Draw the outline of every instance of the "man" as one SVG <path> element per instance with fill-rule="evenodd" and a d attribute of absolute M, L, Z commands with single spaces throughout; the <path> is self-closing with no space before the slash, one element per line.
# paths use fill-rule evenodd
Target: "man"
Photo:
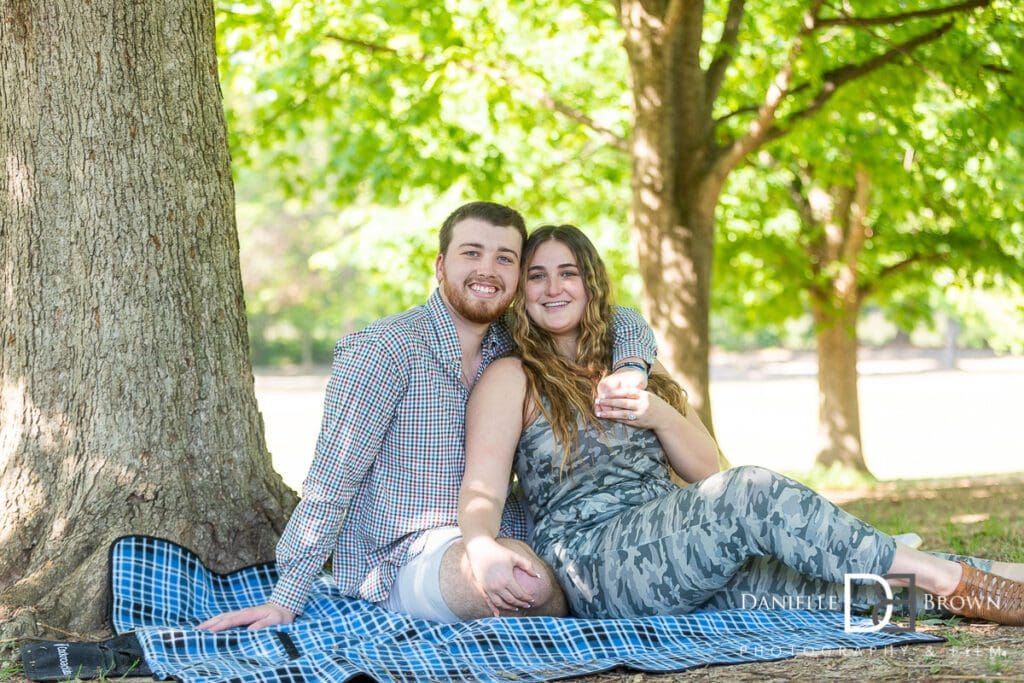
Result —
<path fill-rule="evenodd" d="M 458 493 L 464 466 L 465 405 L 473 385 L 490 362 L 511 352 L 511 342 L 501 318 L 515 294 L 526 233 L 523 218 L 511 208 L 488 202 L 472 202 L 454 211 L 443 223 L 434 273 L 440 286 L 424 305 L 379 321 L 337 343 L 315 460 L 304 484 L 303 496 L 278 545 L 279 580 L 267 604 L 222 614 L 199 625 L 214 631 L 242 625 L 253 629 L 290 622 L 303 609 L 315 578 L 331 555 L 334 575 L 343 593 L 422 618 L 445 622 L 489 616 L 491 612 L 470 571 L 456 523 Z M 565 615 L 564 598 L 549 568 L 526 547 L 527 520 L 519 503 L 511 495 L 501 523 L 501 542 L 529 554 L 545 574 L 517 573 L 522 590 L 514 597 L 518 615 Z M 654 344 L 649 328 L 635 313 L 620 308 L 615 321 L 617 362 L 632 364 L 607 380 L 604 389 L 644 384 L 647 375 L 634 366 L 646 367 L 653 360 Z"/>

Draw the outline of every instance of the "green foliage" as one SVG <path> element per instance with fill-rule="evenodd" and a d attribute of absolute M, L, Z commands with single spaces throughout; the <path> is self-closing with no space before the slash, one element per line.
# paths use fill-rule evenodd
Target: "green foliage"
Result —
<path fill-rule="evenodd" d="M 389 1 L 221 0 L 217 38 L 240 204 L 263 209 L 240 217 L 242 234 L 274 234 L 281 262 L 246 278 L 255 346 L 293 358 L 303 344 L 328 354 L 332 337 L 379 315 L 420 303 L 432 287 L 433 235 L 444 214 L 464 201 L 483 197 L 519 207 L 530 225 L 572 221 L 593 235 L 619 284 L 619 302 L 636 305 L 640 286 L 628 222 L 630 158 L 623 148 L 631 132 L 628 66 L 613 2 L 478 2 L 413 3 Z M 875 297 L 907 325 L 928 318 L 938 262 L 960 287 L 984 273 L 986 287 L 1021 262 L 1020 82 L 1022 10 L 1007 0 L 995 0 L 990 9 L 956 17 L 948 35 L 843 88 L 815 116 L 801 116 L 825 81 L 949 20 L 945 17 L 915 19 L 894 26 L 830 28 L 802 41 L 794 63 L 794 94 L 779 111 L 787 135 L 734 173 L 719 208 L 712 316 L 714 342 L 734 346 L 792 339 L 788 324 L 805 313 L 810 270 L 787 189 L 794 167 L 811 165 L 816 183 L 847 182 L 856 163 L 868 166 L 873 179 L 872 221 L 877 230 L 864 254 L 864 276 L 869 280 L 906 256 L 921 255 L 921 263 L 875 283 Z M 743 134 L 790 51 L 806 10 L 801 4 L 749 0 L 732 61 L 713 109 L 718 140 L 726 142 Z M 706 2 L 702 64 L 710 65 L 728 2 Z M 854 10 L 862 17 L 892 13 L 892 3 L 864 0 Z M 900 4 L 900 12 L 932 6 L 936 3 L 917 0 Z M 261 258 L 250 249 L 247 264 Z"/>
<path fill-rule="evenodd" d="M 871 85 L 838 93 L 819 116 L 803 123 L 734 174 L 720 206 L 720 236 L 717 247 L 713 309 L 736 330 L 779 333 L 784 323 L 803 314 L 810 289 L 826 285 L 812 273 L 807 231 L 790 196 L 795 179 L 811 177 L 815 188 L 851 186 L 857 167 L 866 169 L 872 183 L 867 222 L 872 230 L 858 261 L 857 281 L 890 318 L 905 330 L 933 322 L 936 308 L 944 308 L 967 324 L 966 343 L 985 335 L 1002 351 L 1024 346 L 1024 318 L 1019 287 L 1012 284 L 1024 266 L 1024 186 L 1021 182 L 1023 129 L 1020 125 L 1022 78 L 1011 69 L 1021 61 L 1019 29 L 1007 29 L 1006 21 L 1021 12 L 1003 4 L 991 12 L 960 18 L 945 39 L 873 74 Z M 833 58 L 866 34 L 820 47 L 820 58 Z M 828 277 L 837 263 L 821 270 Z"/>
<path fill-rule="evenodd" d="M 240 204 L 259 212 L 239 215 L 246 269 L 256 264 L 246 283 L 256 362 L 300 359 L 302 343 L 313 345 L 314 361 L 330 353 L 329 339 L 373 319 L 423 302 L 431 288 L 437 226 L 455 205 L 482 197 L 516 206 L 531 225 L 570 222 L 583 227 L 597 241 L 619 286 L 618 301 L 635 306 L 638 299 L 635 253 L 626 234 L 629 158 L 570 116 L 553 115 L 549 107 L 556 99 L 566 112 L 583 111 L 617 136 L 627 135 L 629 114 L 624 53 L 610 5 L 537 3 L 528 13 L 501 3 L 305 2 L 248 0 L 221 4 L 218 40 Z"/>

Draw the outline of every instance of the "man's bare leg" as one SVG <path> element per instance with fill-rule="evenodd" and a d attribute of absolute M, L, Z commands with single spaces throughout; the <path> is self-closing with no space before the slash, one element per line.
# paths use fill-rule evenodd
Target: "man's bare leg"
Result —
<path fill-rule="evenodd" d="M 483 595 L 476 586 L 461 538 L 447 549 L 442 559 L 440 571 L 440 581 L 441 595 L 452 612 L 463 621 L 494 616 Z M 535 566 L 541 569 L 539 579 L 516 568 L 516 577 L 522 586 L 535 596 L 534 606 L 516 611 L 502 611 L 500 616 L 566 616 L 568 612 L 564 595 L 551 568 L 532 551 L 526 543 L 509 538 L 497 538 L 498 543 L 530 557 Z"/>

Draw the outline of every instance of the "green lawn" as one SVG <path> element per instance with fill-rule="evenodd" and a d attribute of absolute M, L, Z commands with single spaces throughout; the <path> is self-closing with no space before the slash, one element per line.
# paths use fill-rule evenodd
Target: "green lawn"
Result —
<path fill-rule="evenodd" d="M 988 477 L 885 482 L 826 493 L 848 511 L 889 533 L 916 532 L 923 538 L 925 550 L 937 550 L 1024 562 L 1024 474 Z M 873 666 L 872 679 L 911 680 L 1021 680 L 1024 676 L 1024 628 L 998 627 L 986 624 L 966 624 L 954 619 L 943 623 L 923 626 L 947 638 L 946 646 L 897 648 L 894 653 L 867 659 L 862 655 L 846 654 L 810 660 L 804 657 L 782 662 L 711 668 L 687 673 L 656 676 L 632 673 L 610 673 L 588 678 L 592 681 L 668 681 L 719 678 L 723 680 L 788 680 L 792 679 L 823 680 L 864 679 L 866 666 Z M 0 643 L 6 650 L 0 658 L 0 682 L 22 680 L 14 642 Z M 807 484 L 828 486 L 829 478 L 814 477 Z"/>

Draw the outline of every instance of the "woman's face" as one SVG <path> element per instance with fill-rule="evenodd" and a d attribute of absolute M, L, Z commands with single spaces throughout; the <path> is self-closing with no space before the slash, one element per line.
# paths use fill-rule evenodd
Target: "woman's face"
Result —
<path fill-rule="evenodd" d="M 585 288 L 581 271 L 571 250 L 562 242 L 552 239 L 544 242 L 535 250 L 528 264 L 524 285 L 524 298 L 526 311 L 535 324 L 555 335 L 575 333 L 581 320 L 589 298 Z"/>

